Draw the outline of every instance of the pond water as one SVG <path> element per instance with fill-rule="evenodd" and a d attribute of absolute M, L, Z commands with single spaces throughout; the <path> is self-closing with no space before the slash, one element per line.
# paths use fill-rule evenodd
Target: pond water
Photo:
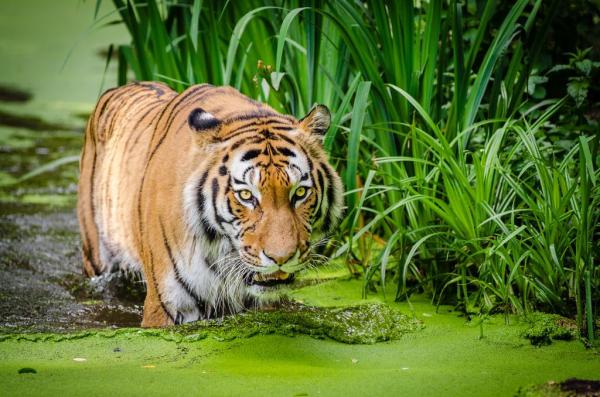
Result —
<path fill-rule="evenodd" d="M 122 26 L 91 28 L 95 2 L 24 0 L 0 3 L 0 142 L 0 395 L 109 394 L 158 394 L 189 393 L 205 395 L 313 396 L 318 395 L 513 395 L 517 393 L 553 394 L 567 378 L 599 379 L 600 357 L 595 349 L 587 349 L 573 338 L 571 327 L 542 316 L 533 323 L 513 318 L 508 326 L 502 317 L 492 316 L 483 323 L 469 322 L 449 307 L 434 308 L 425 297 L 417 297 L 409 303 L 397 303 L 379 293 L 361 299 L 361 281 L 348 277 L 342 264 L 326 273 L 331 279 L 316 279 L 308 274 L 296 288 L 290 290 L 286 304 L 267 312 L 253 312 L 225 319 L 162 330 L 143 330 L 136 328 L 140 322 L 143 285 L 139 280 L 110 276 L 88 281 L 82 276 L 77 222 L 74 210 L 78 172 L 77 160 L 85 121 L 101 91 L 105 62 L 101 54 L 109 44 L 128 41 Z M 26 174 L 54 161 L 64 163 L 46 172 L 23 179 Z M 104 79 L 104 87 L 115 85 L 113 64 Z M 103 2 L 99 15 L 111 15 L 111 2 Z"/>
<path fill-rule="evenodd" d="M 100 92 L 103 81 L 105 61 L 101 53 L 112 42 L 123 42 L 127 40 L 124 29 L 119 26 L 93 28 L 93 2 L 52 1 L 44 2 L 26 0 L 17 2 L 3 2 L 0 6 L 0 55 L 3 60 L 0 64 L 0 235 L 0 326 L 25 330 L 50 330 L 112 325 L 138 325 L 140 315 L 139 300 L 120 300 L 117 293 L 99 288 L 81 277 L 78 230 L 74 209 L 78 171 L 77 157 L 81 146 L 84 123 Z M 28 173 L 54 161 L 64 161 L 63 165 L 25 180 L 19 180 Z M 115 84 L 114 64 L 107 72 L 103 85 L 111 86 Z M 105 3 L 98 15 L 110 15 L 112 8 Z M 102 280 L 95 284 L 106 283 L 118 289 L 117 280 Z"/>

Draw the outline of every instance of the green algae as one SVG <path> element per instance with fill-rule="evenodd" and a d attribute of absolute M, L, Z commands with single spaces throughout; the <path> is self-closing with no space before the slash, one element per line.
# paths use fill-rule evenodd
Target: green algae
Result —
<path fill-rule="evenodd" d="M 120 395 L 173 395 L 173 385 L 186 394 L 209 396 L 232 395 L 256 396 L 379 395 L 431 396 L 448 395 L 473 396 L 511 396 L 524 385 L 539 384 L 552 380 L 558 382 L 572 377 L 592 379 L 600 374 L 600 356 L 577 341 L 558 341 L 542 348 L 531 345 L 522 335 L 531 324 L 517 320 L 505 325 L 503 316 L 490 316 L 484 324 L 485 338 L 479 339 L 479 329 L 448 306 L 435 307 L 423 296 L 413 297 L 411 304 L 393 302 L 392 298 L 375 294 L 358 312 L 366 316 L 375 310 L 392 311 L 396 314 L 411 312 L 410 319 L 417 318 L 419 331 L 405 333 L 401 338 L 373 344 L 357 344 L 341 343 L 324 332 L 310 335 L 311 327 L 325 317 L 325 322 L 343 321 L 344 308 L 355 308 L 360 299 L 360 280 L 340 279 L 307 286 L 291 292 L 307 303 L 319 301 L 322 305 L 300 308 L 290 304 L 272 311 L 246 313 L 220 320 L 159 329 L 110 329 L 58 334 L 19 334 L 3 335 L 0 342 L 0 393 L 6 396 L 53 395 L 68 391 L 69 395 L 111 394 Z M 37 374 L 24 376 L 17 373 L 23 367 L 36 368 Z M 302 332 L 294 325 L 303 321 L 306 328 Z M 307 319 L 298 319 L 297 311 L 303 311 Z"/>
<path fill-rule="evenodd" d="M 519 335 L 527 324 L 515 322 L 506 326 L 502 316 L 492 317 L 486 324 L 486 338 L 479 339 L 479 328 L 471 326 L 457 313 L 443 308 L 437 312 L 426 300 L 419 297 L 412 302 L 416 315 L 426 325 L 421 331 L 409 333 L 402 339 L 367 345 L 340 343 L 329 338 L 321 339 L 301 334 L 292 337 L 275 334 L 257 334 L 252 337 L 238 337 L 228 340 L 211 337 L 197 338 L 191 328 L 188 334 L 175 332 L 176 327 L 166 330 L 148 330 L 140 329 L 92 331 L 75 336 L 70 334 L 59 341 L 52 338 L 7 338 L 0 342 L 0 394 L 8 396 L 48 395 L 65 394 L 78 396 L 104 394 L 127 395 L 171 395 L 179 393 L 207 396 L 237 395 L 252 396 L 330 396 L 393 395 L 416 396 L 512 396 L 522 385 L 539 384 L 552 380 L 559 382 L 569 378 L 594 379 L 600 372 L 600 357 L 577 342 L 558 341 L 541 349 L 530 344 Z M 34 368 L 38 373 L 30 376 L 19 375 L 18 370 L 25 367 Z M 406 304 L 389 304 L 396 310 L 406 310 Z M 238 323 L 238 329 L 248 324 Z"/>
<path fill-rule="evenodd" d="M 259 335 L 278 335 L 287 336 L 306 335 L 320 339 L 329 338 L 336 341 L 351 344 L 367 344 L 400 339 L 405 335 L 419 330 L 423 327 L 421 322 L 410 318 L 387 306 L 374 304 L 335 308 L 320 308 L 294 304 L 289 304 L 273 311 L 251 311 L 217 320 L 205 320 L 179 326 L 174 326 L 161 329 L 148 329 L 122 328 L 114 330 L 89 330 L 81 332 L 59 333 L 17 333 L 13 330 L 0 330 L 0 340 L 54 342 L 75 340 L 95 336 L 110 338 L 125 336 L 157 337 L 165 340 L 179 342 L 191 342 L 211 338 L 221 341 L 229 341 L 239 338 L 247 338 Z"/>
<path fill-rule="evenodd" d="M 330 338 L 340 342 L 352 344 L 372 344 L 378 342 L 400 339 L 404 335 L 421 329 L 422 325 L 419 321 L 412 319 L 385 305 L 370 304 L 337 308 L 320 308 L 295 304 L 290 304 L 272 312 L 253 311 L 230 317 L 220 321 L 197 322 L 186 326 L 180 331 L 187 334 L 186 338 L 197 335 L 196 331 L 213 332 L 213 336 L 223 340 L 229 340 L 234 338 L 273 334 L 291 336 L 303 334 L 318 338 Z"/>
<path fill-rule="evenodd" d="M 72 208 L 76 202 L 76 198 L 74 195 L 52 194 L 25 194 L 20 196 L 16 196 L 8 194 L 4 194 L 0 193 L 0 202 L 7 203 L 14 202 L 12 203 L 35 204 L 39 204 L 44 206 L 49 210 L 56 207 Z"/>
<path fill-rule="evenodd" d="M 0 125 L 13 127 L 24 128 L 33 131 L 54 131 L 78 129 L 64 124 L 49 122 L 39 117 L 30 115 L 20 115 L 0 110 Z"/>
<path fill-rule="evenodd" d="M 529 339 L 532 345 L 540 346 L 543 345 L 549 345 L 554 340 L 571 340 L 579 337 L 576 324 L 574 320 L 568 319 L 556 314 L 552 314 L 536 312 L 528 315 L 524 320 L 529 326 L 523 333 L 523 337 Z"/>
<path fill-rule="evenodd" d="M 1 2 L 0 7 L 0 35 L 1 39 L 0 53 L 5 61 L 0 64 L 0 85 L 14 87 L 32 94 L 28 102 L 10 102 L 17 106 L 39 109 L 40 105 L 53 106 L 56 117 L 62 113 L 57 110 L 83 103 L 89 111 L 100 92 L 106 61 L 97 55 L 98 50 L 107 48 L 109 43 L 123 43 L 128 41 L 125 27 L 120 24 L 108 24 L 100 22 L 93 28 L 95 3 L 83 2 L 79 3 L 68 0 L 45 2 L 34 0 L 23 0 L 18 2 Z M 105 77 L 105 87 L 115 86 L 116 82 L 116 62 L 113 62 Z M 115 9 L 109 2 L 102 2 L 98 11 L 99 19 Z"/>
<path fill-rule="evenodd" d="M 82 138 L 81 132 L 66 131 L 48 132 L 31 131 L 26 129 L 0 127 L 0 168 L 2 172 L 0 176 L 0 205 L 3 213 L 22 213 L 21 207 L 36 206 L 46 211 L 59 207 L 66 208 L 72 208 L 76 201 L 76 185 L 78 178 L 78 164 L 74 162 L 53 168 L 47 168 L 48 164 L 78 155 L 81 146 Z M 35 170 L 45 171 L 26 180 L 21 178 Z"/>
<path fill-rule="evenodd" d="M 14 177 L 14 176 L 4 172 L 0 171 L 0 187 L 5 186 L 11 185 L 15 184 L 18 180 L 18 178 Z"/>
<path fill-rule="evenodd" d="M 76 185 L 78 178 L 78 165 L 74 163 L 46 170 L 44 173 L 23 181 L 22 177 L 34 170 L 41 169 L 50 163 L 79 154 L 82 137 L 81 132 L 39 133 L 34 133 L 30 131 L 0 127 L 0 168 L 2 172 L 0 176 L 0 203 L 4 213 L 9 213 L 4 209 L 11 204 L 18 203 L 24 206 L 30 205 L 67 206 L 73 206 L 75 202 Z"/>

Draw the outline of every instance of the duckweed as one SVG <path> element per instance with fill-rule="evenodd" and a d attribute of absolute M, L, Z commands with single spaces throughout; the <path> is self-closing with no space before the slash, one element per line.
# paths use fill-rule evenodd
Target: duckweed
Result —
<path fill-rule="evenodd" d="M 217 320 L 205 320 L 187 324 L 158 329 L 121 328 L 116 330 L 88 330 L 81 332 L 55 333 L 15 333 L 15 329 L 7 330 L 5 334 L 0 333 L 0 341 L 9 340 L 44 341 L 63 341 L 80 339 L 92 336 L 113 337 L 122 335 L 159 337 L 165 340 L 179 342 L 191 342 L 211 338 L 222 341 L 229 341 L 239 338 L 247 338 L 258 335 L 272 335 L 293 336 L 303 334 L 319 339 L 329 338 L 341 342 L 351 344 L 368 344 L 399 339 L 406 334 L 423 329 L 423 323 L 404 315 L 384 304 L 370 304 L 339 308 L 320 308 L 289 303 L 274 311 L 251 311 Z"/>
<path fill-rule="evenodd" d="M 531 344 L 538 346 L 551 344 L 552 340 L 570 340 L 576 338 L 578 335 L 576 323 L 572 320 L 568 319 L 556 314 L 551 314 L 536 312 L 527 316 L 525 320 L 530 326 L 522 333 L 524 337 L 530 340 Z"/>

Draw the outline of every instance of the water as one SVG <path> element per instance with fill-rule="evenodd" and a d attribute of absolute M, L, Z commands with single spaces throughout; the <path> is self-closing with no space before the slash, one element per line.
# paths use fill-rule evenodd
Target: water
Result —
<path fill-rule="evenodd" d="M 78 155 L 81 147 L 85 120 L 92 109 L 101 88 L 105 61 L 98 53 L 111 42 L 125 42 L 127 38 L 122 27 L 92 29 L 94 2 L 74 2 L 65 0 L 49 2 L 27 0 L 0 4 L 0 100 L 0 327 L 31 331 L 64 330 L 104 326 L 138 325 L 141 318 L 140 293 L 124 298 L 122 281 L 102 279 L 91 281 L 82 276 L 77 222 L 74 210 L 79 165 L 73 161 L 27 180 L 19 180 L 27 173 L 53 161 L 72 158 Z M 114 85 L 115 74 L 112 66 L 105 81 L 106 86 Z M 100 15 L 111 12 L 110 2 L 104 2 Z"/>

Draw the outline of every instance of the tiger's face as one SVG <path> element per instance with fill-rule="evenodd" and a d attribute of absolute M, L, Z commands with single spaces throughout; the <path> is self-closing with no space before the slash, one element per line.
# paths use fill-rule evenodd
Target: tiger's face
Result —
<path fill-rule="evenodd" d="M 230 171 L 232 188 L 228 191 L 226 199 L 233 214 L 239 220 L 235 226 L 240 257 L 259 274 L 268 275 L 275 275 L 285 279 L 299 269 L 309 253 L 310 240 L 312 229 L 312 217 L 318 200 L 307 157 L 301 150 L 271 139 L 267 139 L 257 145 L 243 150 L 235 154 Z"/>
<path fill-rule="evenodd" d="M 204 146 L 204 152 L 209 158 L 210 167 L 197 172 L 195 205 L 203 238 L 216 249 L 212 261 L 222 274 L 235 275 L 259 292 L 279 284 L 292 282 L 294 273 L 309 265 L 313 248 L 311 243 L 331 231 L 338 221 L 342 208 L 342 189 L 340 179 L 327 161 L 322 146 L 322 139 L 330 120 L 329 111 L 323 106 L 317 106 L 301 121 L 274 113 L 268 113 L 244 120 L 217 120 L 210 114 L 198 108 L 190 114 L 189 124 L 195 131 L 211 134 L 210 142 Z"/>

